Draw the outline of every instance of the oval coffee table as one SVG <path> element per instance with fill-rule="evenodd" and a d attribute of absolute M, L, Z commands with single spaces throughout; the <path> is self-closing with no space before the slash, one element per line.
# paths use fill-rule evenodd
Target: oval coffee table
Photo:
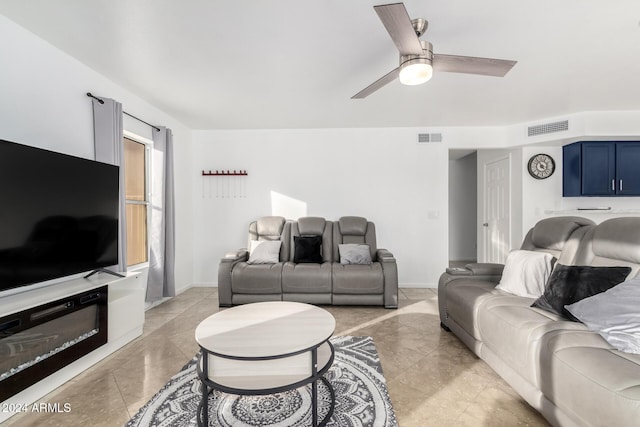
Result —
<path fill-rule="evenodd" d="M 335 404 L 335 394 L 329 382 L 323 376 L 333 363 L 334 349 L 329 340 L 335 329 L 335 319 L 329 312 L 316 306 L 294 302 L 282 302 L 278 301 L 247 304 L 230 308 L 214 314 L 201 322 L 196 329 L 195 338 L 201 349 L 198 367 L 198 374 L 202 383 L 202 400 L 198 408 L 198 424 L 208 426 L 208 395 L 214 390 L 239 395 L 267 395 L 295 389 L 311 383 L 312 393 L 312 426 L 324 426 L 331 417 Z M 328 388 L 331 400 L 329 412 L 318 425 L 318 402 L 317 383 L 320 379 Z"/>

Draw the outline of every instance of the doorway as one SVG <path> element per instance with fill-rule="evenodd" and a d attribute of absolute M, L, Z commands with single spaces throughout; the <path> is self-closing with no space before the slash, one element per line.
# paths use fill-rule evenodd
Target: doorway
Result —
<path fill-rule="evenodd" d="M 449 267 L 461 267 L 468 263 L 476 261 L 477 247 L 477 154 L 475 150 L 449 150 Z"/>
<path fill-rule="evenodd" d="M 483 177 L 484 190 L 483 209 L 484 214 L 483 223 L 483 233 L 484 258 L 481 262 L 498 263 L 504 263 L 509 252 L 511 239 L 510 209 L 511 205 L 510 194 L 510 177 L 511 157 L 507 156 L 485 163 Z"/>

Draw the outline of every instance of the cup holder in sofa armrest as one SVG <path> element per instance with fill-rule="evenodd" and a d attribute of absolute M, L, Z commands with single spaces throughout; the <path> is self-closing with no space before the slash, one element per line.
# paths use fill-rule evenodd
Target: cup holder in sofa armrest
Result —
<path fill-rule="evenodd" d="M 453 276 L 501 276 L 504 268 L 504 264 L 486 263 L 471 263 L 463 267 L 451 267 L 446 269 L 446 273 Z"/>
<path fill-rule="evenodd" d="M 501 276 L 503 272 L 504 268 L 504 264 L 492 263 L 470 263 L 465 266 L 465 269 L 470 271 L 472 275 L 476 276 L 481 275 L 485 276 L 490 275 Z"/>
<path fill-rule="evenodd" d="M 462 267 L 448 267 L 450 268 L 446 268 L 446 273 L 450 275 L 457 276 L 469 276 L 474 275 L 472 271 L 466 268 Z"/>

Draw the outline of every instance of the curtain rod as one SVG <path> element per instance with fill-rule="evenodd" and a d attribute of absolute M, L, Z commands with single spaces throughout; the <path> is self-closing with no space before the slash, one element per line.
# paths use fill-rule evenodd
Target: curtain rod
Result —
<path fill-rule="evenodd" d="M 124 114 L 147 125 L 157 131 L 160 131 L 160 128 L 149 123 L 133 115 L 128 113 L 125 111 L 123 111 L 123 115 Z M 100 104 L 104 104 L 103 100 L 93 95 L 89 92 L 87 92 L 87 96 L 91 98 L 96 99 Z"/>

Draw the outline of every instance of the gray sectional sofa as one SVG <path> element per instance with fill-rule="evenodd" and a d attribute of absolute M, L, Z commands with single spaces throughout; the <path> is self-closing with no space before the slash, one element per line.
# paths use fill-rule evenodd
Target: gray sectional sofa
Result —
<path fill-rule="evenodd" d="M 385 249 L 377 249 L 375 224 L 363 217 L 345 216 L 336 221 L 329 221 L 319 217 L 304 217 L 294 221 L 287 221 L 282 216 L 261 217 L 249 225 L 248 246 L 226 254 L 220 261 L 218 276 L 218 291 L 220 307 L 254 302 L 279 300 L 303 302 L 316 304 L 353 305 L 381 305 L 387 308 L 397 308 L 398 283 L 396 261 L 392 253 Z M 280 241 L 280 251 L 274 263 L 251 263 L 248 249 L 257 241 Z M 357 264 L 346 263 L 340 252 L 342 244 L 355 245 L 367 245 L 370 261 Z M 319 259 L 303 262 L 296 258 L 297 245 L 304 239 L 316 239 L 320 246 Z"/>
<path fill-rule="evenodd" d="M 495 288 L 500 281 L 503 266 L 496 264 L 471 264 L 462 269 L 449 269 L 441 276 L 438 287 L 440 318 L 443 328 L 452 332 L 514 388 L 525 400 L 555 426 L 640 426 L 640 355 L 617 350 L 598 333 L 589 329 L 583 324 L 532 306 L 535 299 L 517 296 Z M 556 217 L 540 221 L 526 236 L 522 248 L 531 251 L 552 253 L 557 259 L 556 270 L 559 264 L 581 266 L 626 266 L 631 268 L 628 278 L 636 277 L 640 269 L 640 218 L 618 218 L 607 220 L 597 225 L 586 219 L 575 217 Z"/>

